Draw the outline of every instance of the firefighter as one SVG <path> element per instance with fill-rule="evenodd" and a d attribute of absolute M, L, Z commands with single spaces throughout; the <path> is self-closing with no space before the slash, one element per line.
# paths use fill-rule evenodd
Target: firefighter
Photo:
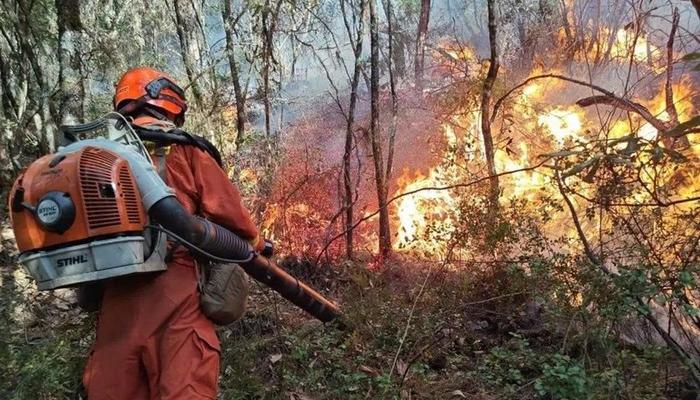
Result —
<path fill-rule="evenodd" d="M 88 400 L 191 399 L 216 399 L 219 373 L 220 344 L 215 331 L 215 325 L 202 313 L 198 288 L 198 270 L 194 260 L 185 248 L 172 245 L 167 271 L 159 273 L 122 277 L 105 283 L 99 310 L 96 339 L 83 375 L 83 383 Z M 250 242 L 254 248 L 261 250 L 264 245 L 248 211 L 242 203 L 240 194 L 220 166 L 220 157 L 211 144 L 178 129 L 183 123 L 187 105 L 183 90 L 166 74 L 150 68 L 141 67 L 128 70 L 117 83 L 114 98 L 115 110 L 130 118 L 136 131 L 146 141 L 171 144 L 154 147 L 152 151 L 154 163 L 168 185 L 174 189 L 177 198 L 189 212 L 204 217 L 229 229 Z M 157 140 L 159 132 L 170 138 L 176 137 L 185 138 L 175 142 Z"/>

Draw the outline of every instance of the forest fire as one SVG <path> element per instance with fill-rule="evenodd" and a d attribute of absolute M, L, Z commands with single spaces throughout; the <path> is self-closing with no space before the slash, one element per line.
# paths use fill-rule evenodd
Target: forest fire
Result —
<path fill-rule="evenodd" d="M 565 149 L 577 148 L 586 141 L 619 139 L 631 133 L 650 143 L 659 139 L 658 129 L 638 115 L 606 111 L 605 116 L 585 109 L 564 98 L 557 98 L 556 92 L 564 87 L 564 82 L 550 79 L 546 81 L 533 81 L 522 87 L 499 128 L 509 134 L 507 144 L 495 152 L 496 169 L 500 173 L 526 169 L 537 161 L 540 156 Z M 419 254 L 434 254 L 444 249 L 449 236 L 454 230 L 454 214 L 457 201 L 452 190 L 420 190 L 427 188 L 445 187 L 486 174 L 483 169 L 484 152 L 479 125 L 479 114 L 462 108 L 453 117 L 463 129 L 458 132 L 450 122 L 441 126 L 442 135 L 447 145 L 438 163 L 423 174 L 404 173 L 398 180 L 394 196 L 419 190 L 413 194 L 400 198 L 396 206 L 396 219 L 394 228 L 397 234 L 394 250 Z M 654 74 L 659 73 L 664 69 L 659 48 L 648 42 L 645 37 L 621 28 L 615 34 L 607 30 L 610 58 L 618 62 L 612 68 L 624 68 L 630 57 Z M 501 204 L 512 198 L 526 199 L 535 208 L 541 195 L 554 195 L 558 193 L 551 172 L 527 170 L 501 178 Z M 686 121 L 696 112 L 693 102 L 692 84 L 688 82 L 673 83 L 672 90 L 678 121 Z M 661 121 L 672 123 L 667 110 L 667 100 L 663 85 L 657 83 L 658 89 L 652 98 L 639 102 Z M 445 58 L 446 68 L 456 60 L 477 63 L 474 51 L 467 48 L 452 48 L 447 46 L 444 52 L 452 58 Z M 699 182 L 684 180 L 678 191 L 685 196 L 697 194 Z M 561 234 L 561 223 L 564 216 L 554 217 L 550 228 L 553 233 Z M 649 194 L 641 190 L 628 195 L 640 203 L 649 199 Z M 530 76 L 542 75 L 543 71 L 536 70 Z M 510 128 L 517 123 L 519 128 L 517 133 Z M 640 179 L 652 179 L 648 176 Z"/>
<path fill-rule="evenodd" d="M 590 48 L 574 54 L 572 63 L 567 68 L 543 70 L 540 66 L 533 68 L 526 83 L 517 89 L 501 106 L 501 114 L 493 121 L 499 140 L 494 153 L 496 171 L 505 175 L 500 178 L 500 203 L 506 205 L 512 198 L 527 201 L 528 207 L 537 210 L 544 198 L 560 198 L 552 168 L 530 168 L 543 161 L 542 156 L 566 150 L 582 151 L 586 143 L 597 141 L 603 143 L 632 135 L 648 142 L 655 142 L 659 137 L 658 129 L 636 113 L 628 113 L 608 107 L 582 107 L 576 101 L 591 95 L 591 89 L 553 78 L 532 79 L 548 75 L 566 75 L 563 69 L 585 71 L 583 60 L 593 56 Z M 396 251 L 422 257 L 432 257 L 444 251 L 449 238 L 455 231 L 459 198 L 472 190 L 455 190 L 448 187 L 487 176 L 480 122 L 481 114 L 476 106 L 480 92 L 459 87 L 465 94 L 456 97 L 461 103 L 451 107 L 450 113 L 443 116 L 440 124 L 428 131 L 398 133 L 422 138 L 431 143 L 439 143 L 431 159 L 418 162 L 399 163 L 390 186 L 389 198 L 399 197 L 389 205 L 391 216 L 392 247 Z M 303 184 L 299 193 L 267 206 L 264 225 L 268 232 L 282 234 L 288 247 L 297 251 L 316 253 L 324 248 L 313 245 L 312 237 L 323 243 L 339 238 L 343 233 L 333 234 L 332 225 L 341 221 L 341 214 L 322 210 L 331 198 L 303 195 L 307 187 Z M 601 68 L 606 77 L 627 69 L 631 55 L 637 66 L 652 77 L 659 76 L 645 91 L 635 87 L 635 100 L 653 116 L 664 123 L 672 123 L 667 109 L 664 83 L 659 68 L 664 66 L 660 49 L 642 35 L 631 37 L 634 33 L 628 29 L 620 29 L 606 39 L 611 61 Z M 455 82 L 480 81 L 486 72 L 473 47 L 443 41 L 435 50 L 436 72 Z M 356 200 L 366 224 L 359 224 L 353 229 L 357 248 L 377 252 L 377 235 L 372 226 L 378 222 L 377 205 L 372 196 L 364 195 Z M 678 121 L 683 122 L 696 113 L 691 82 L 681 81 L 671 85 Z M 552 216 L 545 230 L 554 236 L 575 233 L 566 213 Z M 332 175 L 323 175 L 322 184 L 335 191 L 339 182 Z M 686 180 L 680 189 L 685 195 L 697 192 L 692 180 Z M 640 189 L 628 196 L 636 201 L 649 200 L 649 194 Z M 584 181 L 578 189 L 585 198 L 595 197 L 592 189 Z M 369 175 L 359 181 L 364 185 L 370 182 Z M 623 141 L 614 147 L 619 150 L 628 143 Z M 338 250 L 341 242 L 337 239 L 334 249 Z M 577 208 L 586 206 L 573 200 Z M 406 157 L 399 149 L 398 158 Z M 336 214 L 330 219 L 325 214 Z"/>

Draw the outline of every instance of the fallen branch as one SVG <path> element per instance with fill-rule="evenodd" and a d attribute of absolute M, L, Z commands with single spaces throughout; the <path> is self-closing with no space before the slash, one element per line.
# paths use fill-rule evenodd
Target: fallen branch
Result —
<path fill-rule="evenodd" d="M 614 100 L 619 107 L 636 113 L 644 118 L 658 129 L 663 132 L 671 128 L 667 126 L 657 126 L 650 120 L 645 117 L 658 120 L 644 107 L 639 104 L 624 98 L 618 96 L 612 92 L 600 86 L 590 83 L 558 74 L 543 74 L 530 77 L 512 88 L 497 100 L 493 108 L 493 112 L 490 121 L 494 121 L 499 109 L 504 101 L 513 93 L 533 81 L 543 79 L 557 79 L 572 83 L 589 88 L 601 93 L 607 97 Z"/>
<path fill-rule="evenodd" d="M 665 132 L 671 128 L 670 124 L 655 117 L 651 113 L 647 108 L 638 103 L 634 102 L 612 95 L 598 95 L 584 98 L 577 101 L 576 104 L 581 107 L 587 107 L 593 105 L 603 104 L 638 114 L 660 132 Z"/>

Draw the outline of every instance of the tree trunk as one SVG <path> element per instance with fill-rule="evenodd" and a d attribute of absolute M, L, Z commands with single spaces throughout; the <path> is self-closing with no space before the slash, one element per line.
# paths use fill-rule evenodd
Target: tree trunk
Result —
<path fill-rule="evenodd" d="M 680 123 L 677 109 L 675 104 L 672 86 L 673 74 L 673 65 L 674 41 L 677 30 L 679 24 L 680 16 L 678 8 L 674 8 L 672 20 L 672 24 L 667 45 L 667 66 L 665 88 L 665 93 L 666 111 L 670 120 L 670 122 L 674 127 Z M 679 138 L 667 139 L 663 141 L 672 148 L 686 148 L 690 146 L 689 138 L 685 135 Z"/>
<path fill-rule="evenodd" d="M 80 3 L 76 0 L 56 0 L 58 36 L 58 50 L 59 78 L 59 110 L 62 124 L 73 124 L 84 120 L 84 101 L 85 91 L 83 82 L 80 50 L 82 26 L 80 12 Z"/>
<path fill-rule="evenodd" d="M 9 120 L 16 120 L 18 116 L 17 113 L 18 106 L 12 90 L 10 82 L 11 76 L 8 64 L 5 61 L 7 56 L 3 51 L 2 47 L 0 45 L 0 94 L 1 92 L 0 100 L 2 104 L 2 108 L 4 117 Z"/>
<path fill-rule="evenodd" d="M 384 200 L 388 198 L 389 183 L 391 180 L 393 165 L 395 138 L 397 125 L 398 109 L 398 99 L 395 84 L 394 64 L 391 61 L 395 59 L 394 54 L 395 49 L 394 46 L 393 17 L 392 0 L 386 0 L 387 13 L 388 45 L 389 56 L 388 59 L 388 68 L 390 88 L 392 104 L 391 107 L 391 122 L 389 132 L 387 159 L 387 163 L 384 181 Z"/>
<path fill-rule="evenodd" d="M 261 31 L 263 43 L 263 62 L 262 71 L 263 89 L 264 117 L 265 131 L 266 137 L 270 138 L 270 130 L 271 108 L 269 90 L 270 68 L 270 56 L 272 45 L 272 38 L 273 36 L 270 27 L 268 27 L 268 19 L 270 12 L 269 10 L 270 4 L 267 0 L 262 16 L 262 31 Z"/>
<path fill-rule="evenodd" d="M 54 134 L 56 130 L 56 124 L 59 119 L 59 115 L 51 98 L 52 91 L 45 73 L 44 72 L 39 53 L 41 51 L 38 43 L 30 41 L 37 37 L 34 33 L 32 27 L 31 4 L 27 4 L 23 1 L 16 2 L 21 10 L 15 22 L 15 30 L 19 46 L 21 49 L 20 55 L 28 60 L 39 87 L 39 93 L 37 94 L 39 107 L 39 113 L 43 121 L 43 125 L 40 131 L 39 146 L 40 153 L 49 153 L 53 151 L 55 146 L 55 141 Z M 25 110 L 27 97 L 26 91 L 18 109 L 18 115 L 21 120 Z M 29 79 L 28 70 L 26 74 L 22 79 Z M 28 85 L 28 80 L 24 85 Z"/>
<path fill-rule="evenodd" d="M 180 45 L 181 55 L 192 92 L 196 105 L 201 108 L 202 104 L 202 92 L 199 84 L 197 81 L 199 70 L 198 66 L 201 53 L 199 46 L 200 44 L 196 37 L 197 33 L 196 22 L 197 17 L 189 0 L 173 0 L 173 4 L 175 15 L 177 33 Z"/>
<path fill-rule="evenodd" d="M 371 110 L 370 133 L 375 171 L 376 188 L 378 197 L 378 204 L 380 208 L 379 219 L 379 252 L 382 257 L 387 256 L 391 250 L 391 244 L 389 220 L 388 208 L 386 202 L 386 192 L 384 176 L 383 155 L 382 153 L 380 131 L 378 123 L 379 115 L 379 48 L 379 42 L 378 25 L 376 7 L 376 0 L 369 0 L 370 18 L 370 34 L 371 56 L 370 60 L 371 68 L 370 80 L 371 94 Z"/>
<path fill-rule="evenodd" d="M 670 29 L 669 38 L 667 44 L 667 67 L 666 72 L 665 93 L 666 111 L 669 116 L 670 122 L 675 125 L 679 124 L 678 114 L 675 106 L 672 88 L 673 72 L 673 57 L 674 41 L 680 17 L 678 8 L 674 8 L 673 13 L 671 31 Z"/>
<path fill-rule="evenodd" d="M 431 2 L 430 0 L 421 0 L 421 10 L 417 32 L 415 62 L 415 75 L 416 87 L 418 90 L 422 90 L 423 84 L 424 62 L 424 54 L 429 22 Z"/>
<path fill-rule="evenodd" d="M 223 0 L 222 16 L 224 23 L 227 55 L 234 91 L 236 106 L 236 126 L 237 130 L 236 143 L 236 148 L 240 148 L 245 134 L 245 121 L 246 117 L 245 106 L 245 97 L 240 82 L 238 66 L 235 56 L 234 41 L 234 27 L 235 22 L 232 17 L 231 0 Z"/>
<path fill-rule="evenodd" d="M 262 29 L 261 33 L 263 41 L 263 67 L 262 71 L 263 87 L 263 96 L 265 119 L 265 133 L 268 138 L 271 133 L 270 125 L 271 120 L 270 85 L 270 74 L 271 64 L 275 61 L 273 52 L 274 48 L 274 44 L 273 40 L 280 9 L 283 2 L 278 1 L 273 13 L 270 6 L 270 1 L 268 0 L 265 4 L 262 14 Z"/>
<path fill-rule="evenodd" d="M 691 0 L 691 3 L 695 9 L 699 18 L 700 18 L 700 0 Z"/>
<path fill-rule="evenodd" d="M 387 28 L 392 32 L 387 33 L 394 38 L 390 38 L 390 42 L 393 41 L 393 51 L 389 51 L 392 53 L 391 60 L 394 66 L 394 73 L 396 77 L 401 78 L 405 77 L 406 69 L 405 50 L 406 44 L 406 40 L 401 30 L 394 25 L 397 20 L 396 13 L 389 0 L 384 0 L 383 2 L 387 19 L 388 25 L 392 24 L 392 26 Z"/>
<path fill-rule="evenodd" d="M 496 172 L 494 143 L 491 128 L 491 122 L 490 118 L 491 110 L 491 100 L 492 90 L 498 73 L 499 63 L 497 48 L 497 29 L 495 11 L 495 0 L 487 0 L 488 16 L 488 27 L 490 47 L 490 59 L 489 68 L 484 83 L 481 100 L 481 124 L 485 155 L 489 176 L 490 174 L 489 207 L 489 212 L 494 217 L 498 208 L 499 186 L 499 181 Z"/>

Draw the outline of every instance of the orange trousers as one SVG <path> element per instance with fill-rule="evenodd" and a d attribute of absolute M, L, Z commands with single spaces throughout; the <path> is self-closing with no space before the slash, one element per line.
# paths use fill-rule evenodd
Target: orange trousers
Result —
<path fill-rule="evenodd" d="M 188 263 L 171 262 L 165 272 L 119 278 L 107 283 L 100 311 L 95 342 L 83 375 L 83 382 L 89 400 L 181 400 L 216 399 L 219 368 L 220 346 L 213 323 L 204 316 L 199 305 L 199 295 L 194 267 Z"/>

